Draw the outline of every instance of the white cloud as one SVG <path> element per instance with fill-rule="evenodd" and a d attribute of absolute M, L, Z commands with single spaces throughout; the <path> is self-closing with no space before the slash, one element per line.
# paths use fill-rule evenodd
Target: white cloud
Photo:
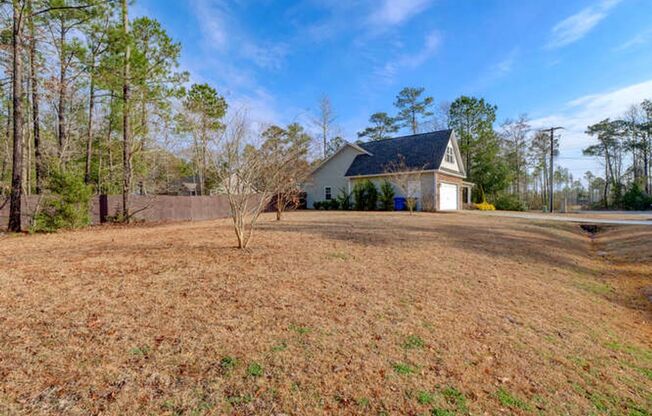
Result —
<path fill-rule="evenodd" d="M 261 46 L 251 42 L 245 42 L 240 49 L 243 56 L 262 68 L 276 70 L 281 68 L 288 53 L 288 47 L 285 43 L 269 44 L 265 44 Z"/>
<path fill-rule="evenodd" d="M 421 49 L 415 53 L 405 53 L 400 55 L 396 58 L 386 63 L 380 68 L 376 69 L 374 73 L 386 82 L 391 83 L 393 79 L 400 71 L 408 69 L 414 69 L 419 67 L 425 63 L 437 53 L 441 45 L 442 38 L 438 31 L 432 31 L 425 37 L 423 45 Z"/>
<path fill-rule="evenodd" d="M 207 44 L 214 49 L 225 50 L 228 45 L 227 27 L 227 23 L 230 19 L 228 17 L 228 12 L 221 2 L 213 2 L 205 0 L 198 0 L 191 3 L 196 17 L 198 20 L 200 30 Z"/>
<path fill-rule="evenodd" d="M 485 89 L 491 86 L 498 81 L 509 74 L 513 71 L 518 62 L 517 59 L 519 57 L 520 51 L 517 47 L 507 53 L 503 58 L 492 65 L 488 66 L 485 70 L 480 72 L 477 78 L 464 89 L 467 91 L 480 93 Z"/>
<path fill-rule="evenodd" d="M 652 38 L 652 27 L 651 27 L 636 35 L 616 48 L 615 47 L 615 51 L 624 51 L 632 49 L 645 44 L 649 42 Z"/>
<path fill-rule="evenodd" d="M 582 150 L 593 143 L 593 139 L 584 133 L 588 126 L 607 118 L 615 119 L 623 115 L 631 105 L 640 104 L 643 100 L 652 98 L 652 79 L 647 81 L 610 91 L 578 97 L 566 103 L 561 110 L 555 113 L 532 120 L 530 124 L 535 128 L 545 128 L 555 126 L 562 126 L 566 129 L 561 132 L 560 149 L 560 158 L 563 165 L 569 167 L 574 171 L 574 175 L 589 170 L 598 172 L 599 166 L 595 159 L 583 157 Z"/>
<path fill-rule="evenodd" d="M 518 52 L 516 48 L 509 53 L 507 57 L 498 63 L 492 68 L 492 72 L 498 77 L 504 76 L 512 71 L 515 63 L 517 52 Z"/>
<path fill-rule="evenodd" d="M 229 53 L 230 57 L 237 56 L 245 59 L 264 69 L 276 70 L 281 67 L 289 51 L 288 45 L 284 43 L 276 43 L 268 41 L 259 41 L 237 25 L 237 21 L 233 16 L 232 11 L 228 9 L 226 2 L 215 0 L 197 0 L 192 3 L 192 7 L 199 24 L 204 49 L 225 54 Z"/>
<path fill-rule="evenodd" d="M 377 11 L 371 15 L 371 22 L 375 25 L 384 25 L 393 26 L 401 24 L 418 14 L 422 12 L 430 6 L 432 0 L 383 0 L 379 7 L 376 2 L 371 3 L 377 8 Z"/>
<path fill-rule="evenodd" d="M 607 16 L 609 11 L 618 4 L 622 0 L 601 0 L 598 4 L 583 9 L 579 12 L 568 17 L 555 25 L 552 29 L 551 37 L 546 48 L 553 49 L 565 46 L 575 42 L 581 39 L 585 36 L 599 23 Z"/>

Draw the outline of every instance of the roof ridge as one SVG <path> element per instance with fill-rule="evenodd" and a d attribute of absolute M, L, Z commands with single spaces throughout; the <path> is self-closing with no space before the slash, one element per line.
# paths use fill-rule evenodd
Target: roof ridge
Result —
<path fill-rule="evenodd" d="M 429 132 L 419 133 L 409 135 L 387 138 L 386 138 L 364 142 L 364 144 L 370 143 L 383 142 L 393 140 L 412 138 L 419 136 L 431 135 L 432 134 L 446 132 L 450 132 L 453 130 L 451 129 L 444 129 L 440 130 L 437 130 Z"/>

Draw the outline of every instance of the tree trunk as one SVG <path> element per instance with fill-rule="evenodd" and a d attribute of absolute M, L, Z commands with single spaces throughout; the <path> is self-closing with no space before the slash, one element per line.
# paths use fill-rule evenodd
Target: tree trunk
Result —
<path fill-rule="evenodd" d="M 9 232 L 20 232 L 22 229 L 21 220 L 23 155 L 22 151 L 23 139 L 23 111 L 22 58 L 21 54 L 22 38 L 21 34 L 22 26 L 22 18 L 23 6 L 19 0 L 13 0 L 12 56 L 13 62 L 13 89 L 12 93 L 13 103 L 13 157 L 11 195 L 10 196 L 10 210 L 8 228 Z"/>
<path fill-rule="evenodd" d="M 277 192 L 275 204 L 276 206 L 276 219 L 277 221 L 281 221 L 284 208 L 284 201 L 282 201 L 282 194 Z"/>
<path fill-rule="evenodd" d="M 36 194 L 41 194 L 43 190 L 42 187 L 42 182 L 45 175 L 45 166 L 41 147 L 40 130 L 40 99 L 38 86 L 36 54 L 36 50 L 37 46 L 35 29 L 32 14 L 32 1 L 28 0 L 28 22 L 30 33 L 30 67 L 32 106 L 33 137 L 35 164 L 35 190 Z"/>
<path fill-rule="evenodd" d="M 326 159 L 327 151 L 327 142 L 328 128 L 327 121 L 323 120 L 322 130 L 323 146 L 323 158 Z"/>
<path fill-rule="evenodd" d="M 608 198 L 609 180 L 610 182 L 609 175 L 609 166 L 608 157 L 607 155 L 605 166 L 605 182 L 603 194 L 603 198 L 604 208 L 608 208 L 609 204 L 608 203 Z"/>
<path fill-rule="evenodd" d="M 65 74 L 66 70 L 65 59 L 65 41 L 64 20 L 61 16 L 60 40 L 59 38 L 60 46 L 60 58 L 59 79 L 58 114 L 58 146 L 60 163 L 63 164 L 64 160 L 64 147 L 66 144 L 66 135 L 65 124 L 66 120 L 65 107 L 66 83 Z"/>
<path fill-rule="evenodd" d="M 122 0 L 122 11 L 123 29 L 126 43 L 125 48 L 123 75 L 123 182 L 122 191 L 123 207 L 122 214 L 124 222 L 129 222 L 130 211 L 129 200 L 129 194 L 131 186 L 131 154 L 130 109 L 130 56 L 131 50 L 129 38 L 129 29 L 128 6 L 127 0 Z"/>
<path fill-rule="evenodd" d="M 649 168 L 650 164 L 649 157 L 649 138 L 647 135 L 644 137 L 643 156 L 644 172 L 643 174 L 645 182 L 644 187 L 645 185 L 645 192 L 650 196 L 650 185 Z"/>
<path fill-rule="evenodd" d="M 4 180 L 6 173 L 8 165 L 9 155 L 11 154 L 10 149 L 9 143 L 11 142 L 11 124 L 12 126 L 11 119 L 12 114 L 11 109 L 12 102 L 7 101 L 7 116 L 5 130 L 4 150 L 3 154 L 2 167 L 0 171 L 0 180 Z"/>
<path fill-rule="evenodd" d="M 95 79 L 94 75 L 95 67 L 95 54 L 93 50 L 91 58 L 90 76 L 89 97 L 88 125 L 87 128 L 86 152 L 85 171 L 85 175 L 84 180 L 86 184 L 90 184 L 91 178 L 92 145 L 93 137 L 93 119 L 95 95 Z"/>

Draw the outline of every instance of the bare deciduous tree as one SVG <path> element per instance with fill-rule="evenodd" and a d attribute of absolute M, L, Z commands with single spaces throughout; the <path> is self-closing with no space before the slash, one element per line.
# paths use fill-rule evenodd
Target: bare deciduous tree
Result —
<path fill-rule="evenodd" d="M 280 221 L 283 213 L 288 208 L 299 204 L 301 190 L 300 185 L 309 176 L 310 166 L 307 160 L 309 148 L 310 137 L 298 123 L 292 123 L 285 129 L 275 126 L 268 127 L 263 133 L 264 142 L 260 150 L 271 163 L 267 166 L 271 171 L 268 176 L 274 179 L 270 186 L 273 191 L 274 204 L 276 212 L 276 219 Z"/>
<path fill-rule="evenodd" d="M 327 95 L 323 95 L 319 100 L 318 107 L 318 113 L 313 121 L 315 125 L 319 129 L 322 141 L 322 155 L 325 160 L 328 152 L 328 147 L 329 139 L 333 126 L 332 126 L 336 118 L 331 103 L 330 99 Z"/>
<path fill-rule="evenodd" d="M 389 175 L 389 180 L 394 186 L 398 188 L 405 197 L 408 210 L 411 215 L 417 206 L 417 201 L 420 191 L 420 186 L 423 167 L 410 167 L 406 162 L 404 156 L 398 155 L 398 159 L 385 165 L 385 173 Z"/>
<path fill-rule="evenodd" d="M 265 209 L 271 198 L 272 194 L 267 186 L 269 178 L 264 178 L 264 172 L 268 171 L 268 161 L 256 147 L 248 142 L 252 137 L 248 121 L 245 115 L 241 113 L 235 115 L 226 125 L 215 157 L 217 176 L 229 202 L 238 248 L 243 249 L 247 248 L 253 234 L 259 216 Z"/>

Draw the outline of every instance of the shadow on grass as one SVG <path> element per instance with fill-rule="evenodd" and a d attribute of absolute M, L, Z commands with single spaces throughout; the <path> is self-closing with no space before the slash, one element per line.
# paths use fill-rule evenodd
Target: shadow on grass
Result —
<path fill-rule="evenodd" d="M 479 254 L 513 260 L 518 257 L 524 261 L 550 265 L 583 273 L 597 273 L 597 270 L 580 265 L 573 257 L 580 257 L 589 255 L 589 247 L 567 238 L 560 240 L 559 232 L 537 224 L 519 224 L 513 229 L 510 224 L 493 223 L 485 228 L 476 223 L 472 224 L 465 223 L 462 216 L 457 224 L 437 223 L 437 214 L 433 214 L 422 227 L 404 222 L 405 218 L 375 216 L 371 221 L 360 221 L 358 216 L 352 220 L 341 217 L 336 221 L 322 220 L 306 222 L 287 222 L 282 224 L 268 223 L 261 225 L 260 229 L 276 232 L 303 233 L 316 235 L 321 238 L 373 247 L 406 246 L 422 246 L 426 243 L 448 244 L 468 252 L 472 255 Z M 561 230 L 573 235 L 572 226 L 567 226 Z M 393 223 L 393 218 L 401 223 Z"/>

